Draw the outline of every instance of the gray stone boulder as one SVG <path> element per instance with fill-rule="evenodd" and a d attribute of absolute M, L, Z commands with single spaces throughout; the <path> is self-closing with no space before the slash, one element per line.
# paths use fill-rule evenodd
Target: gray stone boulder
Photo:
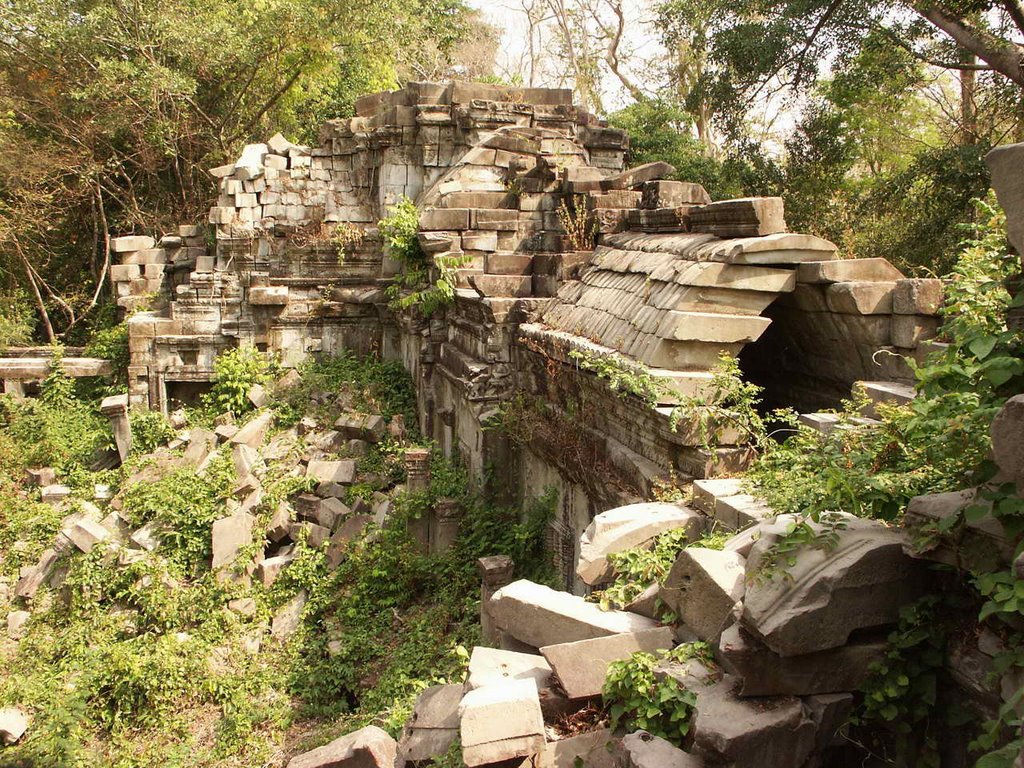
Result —
<path fill-rule="evenodd" d="M 518 680 L 533 679 L 539 689 L 545 688 L 552 673 L 552 668 L 543 656 L 487 647 L 476 646 L 471 653 L 468 670 L 469 674 L 467 685 L 470 690 L 490 685 L 500 685 L 510 680 Z"/>
<path fill-rule="evenodd" d="M 704 762 L 700 757 L 686 753 L 666 740 L 644 731 L 638 731 L 623 737 L 621 744 L 625 759 L 625 768 L 703 768 Z"/>
<path fill-rule="evenodd" d="M 996 192 L 999 203 L 1006 213 L 1009 240 L 1019 254 L 1024 255 L 1024 144 L 1013 144 L 996 147 L 985 156 L 985 161 L 991 172 L 992 186 Z"/>
<path fill-rule="evenodd" d="M 539 754 L 545 748 L 545 728 L 536 683 L 531 679 L 507 681 L 501 684 L 482 687 L 466 693 L 459 707 L 460 731 L 464 763 L 471 767 Z"/>
<path fill-rule="evenodd" d="M 652 629 L 542 647 L 540 651 L 556 675 L 569 700 L 575 700 L 599 696 L 603 687 L 608 667 L 612 662 L 629 658 L 633 653 L 642 651 L 649 653 L 671 649 L 674 644 L 674 632 L 669 626 Z"/>
<path fill-rule="evenodd" d="M 865 520 L 842 514 L 830 530 L 821 524 L 811 524 L 820 537 L 832 536 L 831 547 L 805 546 L 795 551 L 793 566 L 783 563 L 774 567 L 786 573 L 774 573 L 772 568 L 764 569 L 776 543 L 786 534 L 787 516 L 781 516 L 775 525 L 761 527 L 762 536 L 754 545 L 747 561 L 748 583 L 743 600 L 742 623 L 780 656 L 795 656 L 844 646 L 853 631 L 896 623 L 900 608 L 918 598 L 923 590 L 925 573 L 922 565 L 904 553 L 905 535 L 877 521 Z"/>
<path fill-rule="evenodd" d="M 779 656 L 738 624 L 734 624 L 723 632 L 720 639 L 718 656 L 724 666 L 742 681 L 739 693 L 743 697 L 756 696 L 795 695 L 800 696 L 859 690 L 867 678 L 872 664 L 882 659 L 888 646 L 884 637 L 868 640 L 857 640 L 838 648 L 790 657 Z"/>
<path fill-rule="evenodd" d="M 417 764 L 445 754 L 458 736 L 460 723 L 458 710 L 464 691 L 463 686 L 458 684 L 430 686 L 419 695 L 412 714 L 406 722 L 397 746 L 397 758 L 396 767 L 400 768 L 408 763 Z"/>
<path fill-rule="evenodd" d="M 251 448 L 258 448 L 262 443 L 274 419 L 274 413 L 270 410 L 257 415 L 243 426 L 230 438 L 230 442 L 236 445 L 245 445 Z"/>
<path fill-rule="evenodd" d="M 800 699 L 795 697 L 744 699 L 737 694 L 738 682 L 733 676 L 726 676 L 720 682 L 698 691 L 692 728 L 695 750 L 712 761 L 739 766 L 756 766 L 760 768 L 794 768 L 802 765 L 816 746 L 816 726 L 808 716 Z"/>
<path fill-rule="evenodd" d="M 703 640 L 715 642 L 729 621 L 735 605 L 744 596 L 745 580 L 745 560 L 738 552 L 694 547 L 684 550 L 680 553 L 662 587 L 661 596 L 665 603 L 679 616 L 680 620 Z"/>
<path fill-rule="evenodd" d="M 580 551 L 576 569 L 578 575 L 586 584 L 595 585 L 611 580 L 615 574 L 608 560 L 609 555 L 649 544 L 659 535 L 673 529 L 685 528 L 690 540 L 697 540 L 703 531 L 704 518 L 698 511 L 670 503 L 652 502 L 622 506 L 598 514 L 584 532 L 580 540 Z"/>
<path fill-rule="evenodd" d="M 350 484 L 355 480 L 356 464 L 355 460 L 338 460 L 334 461 L 314 460 L 307 465 L 306 476 L 315 479 L 320 482 L 336 483 L 342 485 Z"/>
<path fill-rule="evenodd" d="M 253 540 L 254 517 L 246 513 L 242 512 L 215 521 L 212 525 L 212 556 L 211 569 L 216 570 L 228 566 L 234 562 L 242 548 L 251 544 Z"/>
<path fill-rule="evenodd" d="M 286 768 L 394 768 L 398 745 L 386 732 L 375 726 L 368 726 L 359 730 L 334 740 L 328 744 L 292 758 Z"/>
<path fill-rule="evenodd" d="M 1016 395 L 1007 401 L 993 420 L 990 431 L 992 440 L 992 449 L 995 460 L 1007 480 L 1016 483 L 1019 492 L 1024 493 L 1024 395 Z M 1020 225 L 1024 230 L 1024 222 Z"/>
<path fill-rule="evenodd" d="M 601 729 L 561 740 L 548 743 L 539 759 L 538 768 L 577 768 L 582 765 L 588 768 L 622 768 L 621 747 L 620 741 L 609 729 Z"/>
<path fill-rule="evenodd" d="M 519 580 L 500 589 L 489 601 L 488 610 L 498 628 L 522 643 L 534 648 L 561 643 L 656 628 L 659 624 L 651 619 L 622 611 L 602 611 L 598 604 L 587 602 L 582 598 L 525 580 Z"/>
<path fill-rule="evenodd" d="M 19 709 L 14 707 L 5 707 L 0 710 L 0 741 L 9 746 L 18 742 L 27 730 L 29 723 L 27 716 Z"/>

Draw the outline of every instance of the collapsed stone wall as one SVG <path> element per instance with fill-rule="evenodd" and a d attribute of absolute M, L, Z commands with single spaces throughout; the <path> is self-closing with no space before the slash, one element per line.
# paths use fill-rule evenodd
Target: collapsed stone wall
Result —
<path fill-rule="evenodd" d="M 137 236 L 114 239 L 114 282 L 121 306 L 130 312 L 130 402 L 164 410 L 210 381 L 217 353 L 245 343 L 279 354 L 287 367 L 309 356 L 351 350 L 402 360 L 417 384 L 422 432 L 477 473 L 491 477 L 493 493 L 520 500 L 556 486 L 561 508 L 551 534 L 568 587 L 583 589 L 572 572 L 581 532 L 600 510 L 646 497 L 658 479 L 707 477 L 741 470 L 749 454 L 739 435 L 724 433 L 720 446 L 710 452 L 690 424 L 670 429 L 670 413 L 679 396 L 705 392 L 720 354 L 740 355 L 750 369 L 774 375 L 775 390 L 803 393 L 790 404 L 835 405 L 857 379 L 900 380 L 907 372 L 882 351 L 917 355 L 935 327 L 934 307 L 915 304 L 910 316 L 896 308 L 909 283 L 889 263 L 837 261 L 835 245 L 819 238 L 787 232 L 781 198 L 712 201 L 700 185 L 663 179 L 674 170 L 662 162 L 625 170 L 628 137 L 572 105 L 570 91 L 412 82 L 402 90 L 360 98 L 355 118 L 329 121 L 314 148 L 295 145 L 281 136 L 246 147 L 237 162 L 213 170 L 221 192 L 210 212 L 211 234 L 192 224 L 158 242 Z M 420 209 L 420 244 L 430 257 L 458 257 L 456 300 L 434 317 L 392 309 L 385 291 L 400 266 L 387 256 L 375 223 L 405 196 Z M 646 368 L 666 385 L 656 409 L 615 392 L 579 362 L 580 356 Z M 519 391 L 547 404 L 546 417 L 517 443 L 491 427 Z M 592 249 L 564 229 L 573 217 L 595 241 Z"/>

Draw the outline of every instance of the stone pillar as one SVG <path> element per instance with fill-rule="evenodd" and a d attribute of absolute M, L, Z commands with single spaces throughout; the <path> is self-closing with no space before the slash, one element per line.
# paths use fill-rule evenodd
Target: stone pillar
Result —
<path fill-rule="evenodd" d="M 429 490 L 430 482 L 430 451 L 426 449 L 414 448 L 405 450 L 406 486 L 408 493 L 425 493 Z M 430 545 L 430 515 L 429 510 L 424 510 L 418 519 L 410 519 L 407 524 L 409 531 L 421 552 L 428 552 Z"/>
<path fill-rule="evenodd" d="M 494 647 L 500 643 L 500 631 L 494 623 L 489 610 L 489 602 L 494 593 L 510 583 L 513 577 L 514 563 L 510 557 L 503 555 L 480 557 L 477 562 L 477 569 L 481 576 L 480 616 L 481 622 L 481 631 L 484 645 Z"/>
<path fill-rule="evenodd" d="M 132 436 L 128 412 L 128 394 L 105 397 L 100 406 L 101 413 L 109 418 L 118 452 L 122 463 L 126 461 L 132 446 Z"/>
<path fill-rule="evenodd" d="M 449 550 L 454 544 L 458 534 L 459 525 L 463 512 L 461 505 L 457 500 L 448 498 L 438 500 L 431 515 L 430 532 L 430 554 L 441 554 Z"/>

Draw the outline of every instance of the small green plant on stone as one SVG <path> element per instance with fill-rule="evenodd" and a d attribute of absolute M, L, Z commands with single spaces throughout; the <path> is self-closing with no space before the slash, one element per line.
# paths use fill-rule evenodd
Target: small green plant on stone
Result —
<path fill-rule="evenodd" d="M 657 655 L 643 652 L 634 653 L 629 659 L 615 662 L 609 665 L 603 692 L 603 698 L 611 720 L 610 727 L 614 730 L 621 727 L 628 731 L 643 730 L 681 746 L 689 732 L 696 699 L 696 693 L 683 687 L 679 681 L 668 675 L 657 676 L 654 669 L 662 662 L 681 663 L 697 658 L 708 668 L 715 667 L 707 643 L 691 643 L 679 646 L 674 650 Z"/>
<path fill-rule="evenodd" d="M 344 264 L 346 258 L 352 254 L 357 246 L 364 240 L 365 234 L 363 230 L 357 225 L 347 222 L 341 222 L 336 225 L 331 238 L 331 241 L 335 248 L 339 264 Z"/>
<path fill-rule="evenodd" d="M 652 408 L 656 407 L 664 396 L 670 394 L 671 390 L 665 382 L 651 374 L 648 368 L 642 364 L 629 361 L 618 355 L 603 354 L 587 350 L 574 350 L 569 351 L 569 357 L 576 361 L 580 368 L 591 372 L 607 382 L 610 389 L 623 396 L 630 395 L 638 397 L 647 405 Z"/>
<path fill-rule="evenodd" d="M 278 366 L 271 357 L 252 346 L 246 345 L 221 353 L 214 362 L 214 379 L 212 389 L 204 398 L 204 403 L 220 412 L 230 412 L 237 415 L 250 411 L 253 407 L 247 396 L 254 385 L 268 383 L 274 376 Z"/>
<path fill-rule="evenodd" d="M 609 561 L 616 575 L 613 583 L 602 591 L 594 593 L 603 609 L 622 608 L 634 600 L 653 583 L 664 581 L 677 557 L 689 541 L 684 528 L 664 532 L 655 539 L 653 547 L 639 547 L 609 555 Z M 662 618 L 667 621 L 674 621 L 674 616 L 662 603 L 661 610 Z"/>

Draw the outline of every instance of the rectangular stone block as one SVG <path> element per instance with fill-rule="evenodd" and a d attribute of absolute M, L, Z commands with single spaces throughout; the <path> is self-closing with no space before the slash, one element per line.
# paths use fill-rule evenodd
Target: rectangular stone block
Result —
<path fill-rule="evenodd" d="M 422 212 L 420 216 L 420 228 L 429 231 L 458 230 L 467 230 L 470 226 L 470 210 L 463 208 L 433 208 Z"/>
<path fill-rule="evenodd" d="M 459 708 L 463 762 L 472 767 L 533 755 L 542 751 L 545 745 L 544 725 L 537 687 L 533 679 L 509 681 L 501 685 L 487 686 L 470 691 L 464 696 Z"/>
<path fill-rule="evenodd" d="M 115 253 L 123 253 L 135 251 L 139 251 L 153 248 L 155 244 L 154 238 L 147 236 L 123 236 L 110 239 L 111 250 Z"/>
<path fill-rule="evenodd" d="M 934 316 L 938 315 L 944 303 L 944 291 L 942 281 L 938 279 L 922 278 L 909 278 L 896 281 L 893 297 L 893 313 L 903 315 L 917 315 Z"/>
<path fill-rule="evenodd" d="M 822 261 L 800 263 L 797 269 L 797 282 L 814 284 L 848 282 L 891 282 L 903 279 L 903 274 L 884 258 L 855 259 Z"/>

